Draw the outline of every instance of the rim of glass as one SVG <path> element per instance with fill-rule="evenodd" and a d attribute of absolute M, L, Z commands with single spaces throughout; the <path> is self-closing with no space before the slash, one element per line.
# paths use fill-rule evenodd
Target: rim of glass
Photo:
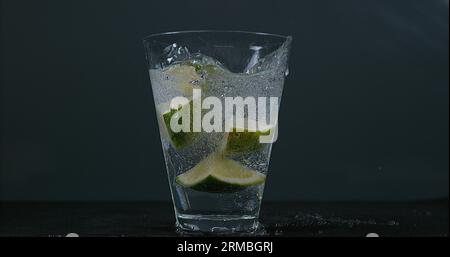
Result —
<path fill-rule="evenodd" d="M 291 39 L 293 37 L 289 35 L 287 36 L 279 34 L 260 32 L 245 31 L 235 30 L 185 30 L 183 31 L 178 31 L 164 32 L 151 34 L 143 38 L 144 42 L 149 40 L 150 39 L 160 36 L 171 35 L 183 34 L 194 33 L 231 33 L 244 34 L 253 35 L 268 36 L 272 37 L 281 38 L 285 40 Z"/>

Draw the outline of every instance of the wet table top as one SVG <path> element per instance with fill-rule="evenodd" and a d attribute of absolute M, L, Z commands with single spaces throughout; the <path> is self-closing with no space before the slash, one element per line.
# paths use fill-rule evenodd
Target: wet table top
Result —
<path fill-rule="evenodd" d="M 261 221 L 264 226 L 262 235 L 273 236 L 351 236 L 358 237 L 365 236 L 370 233 L 375 233 L 381 236 L 449 236 L 448 199 L 434 201 L 387 203 L 367 203 L 357 202 L 352 203 L 298 202 L 264 202 L 261 213 Z M 0 203 L 0 236 L 64 236 L 70 233 L 76 233 L 82 236 L 175 236 L 173 208 L 170 202 L 113 203 Z"/>

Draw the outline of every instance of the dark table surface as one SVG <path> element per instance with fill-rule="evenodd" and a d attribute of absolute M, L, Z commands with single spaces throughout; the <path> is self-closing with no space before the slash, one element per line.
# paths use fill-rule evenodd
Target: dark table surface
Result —
<path fill-rule="evenodd" d="M 260 234 L 270 236 L 351 236 L 360 237 L 365 236 L 369 233 L 376 233 L 380 236 L 449 236 L 448 199 L 432 201 L 389 203 L 335 203 L 313 202 L 264 202 L 261 212 L 261 219 L 264 229 Z M 176 236 L 172 204 L 168 202 L 124 203 L 0 203 L 0 236 L 45 236 L 55 237 L 64 236 L 70 233 L 76 233 L 80 236 Z"/>

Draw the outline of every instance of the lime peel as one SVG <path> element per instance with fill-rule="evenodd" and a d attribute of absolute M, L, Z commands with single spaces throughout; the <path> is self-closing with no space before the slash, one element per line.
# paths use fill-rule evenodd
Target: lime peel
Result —
<path fill-rule="evenodd" d="M 169 138 L 171 143 L 176 149 L 180 149 L 185 147 L 194 141 L 195 137 L 196 137 L 196 133 L 190 132 L 183 132 L 185 131 L 176 132 L 172 131 L 170 124 L 172 117 L 176 114 L 181 112 L 184 106 L 178 107 L 180 108 L 166 107 L 170 104 L 164 104 L 160 106 L 161 110 L 162 122 L 164 124 L 167 133 L 165 133 Z M 193 109 L 193 102 L 191 99 L 188 104 L 190 108 L 190 118 L 192 121 Z M 192 122 L 191 124 L 191 132 L 192 130 Z M 182 118 L 179 119 L 182 120 Z"/>
<path fill-rule="evenodd" d="M 261 126 L 260 129 L 254 129 L 242 128 L 234 127 L 230 132 L 226 133 L 222 147 L 222 150 L 225 155 L 230 155 L 243 154 L 258 150 L 262 148 L 264 144 L 260 142 L 260 136 L 270 136 L 274 128 L 271 126 Z"/>
<path fill-rule="evenodd" d="M 230 159 L 224 158 L 221 154 L 213 153 L 190 170 L 176 177 L 175 181 L 179 185 L 199 191 L 214 193 L 226 193 L 239 191 L 251 186 L 259 185 L 264 183 L 267 176 L 258 171 L 250 169 L 235 161 Z"/>

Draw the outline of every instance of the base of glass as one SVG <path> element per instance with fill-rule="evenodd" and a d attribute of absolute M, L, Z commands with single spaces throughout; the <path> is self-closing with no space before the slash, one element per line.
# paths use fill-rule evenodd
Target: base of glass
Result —
<path fill-rule="evenodd" d="M 246 235 L 244 234 L 253 235 L 259 233 L 262 229 L 262 228 L 258 221 L 258 217 L 246 215 L 202 215 L 180 214 L 177 217 L 177 224 L 176 222 L 177 231 L 181 234 L 191 235 L 204 234 L 217 234 L 222 235 L 233 234 Z"/>

